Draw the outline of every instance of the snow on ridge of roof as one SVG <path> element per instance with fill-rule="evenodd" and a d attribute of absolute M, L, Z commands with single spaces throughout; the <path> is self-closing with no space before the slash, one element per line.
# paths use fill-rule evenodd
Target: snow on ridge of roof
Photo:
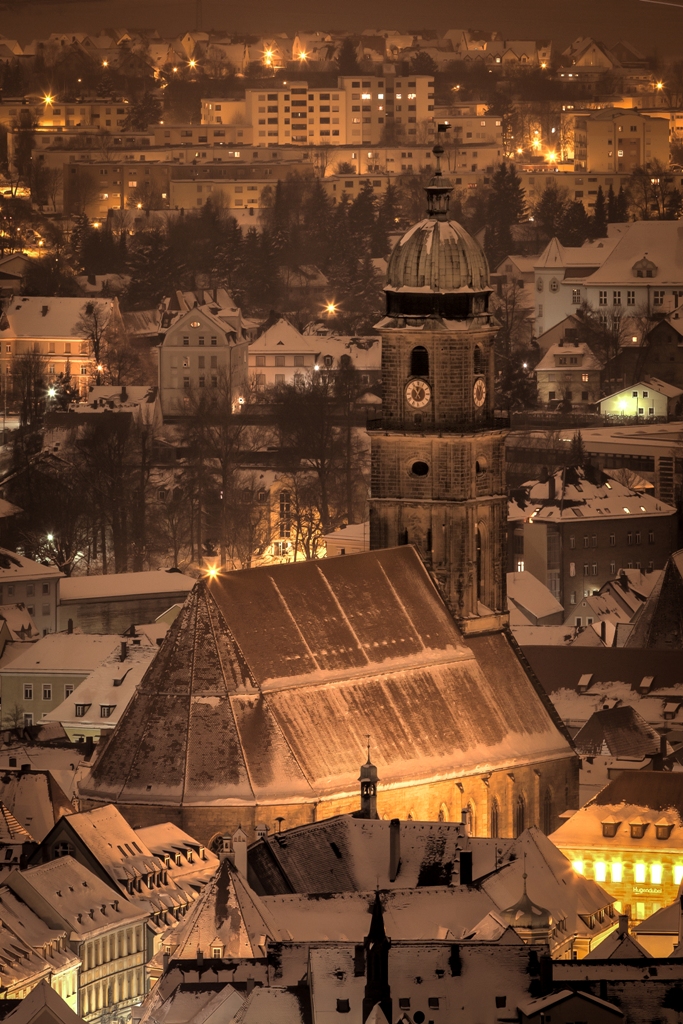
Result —
<path fill-rule="evenodd" d="M 605 744 L 611 756 L 637 759 L 656 754 L 660 747 L 660 737 L 656 730 L 645 721 L 635 708 L 629 704 L 604 710 L 596 711 L 573 739 L 578 753 L 584 756 L 595 756 L 601 754 Z"/>
<path fill-rule="evenodd" d="M 683 274 L 683 232 L 679 221 L 635 221 L 630 225 L 629 230 L 618 239 L 618 243 L 612 250 L 602 265 L 591 275 L 584 280 L 586 284 L 618 283 L 622 284 L 633 279 L 633 266 L 645 256 L 659 268 L 650 283 L 654 288 L 662 284 L 679 284 Z"/>
<path fill-rule="evenodd" d="M 539 363 L 535 366 L 534 370 L 553 370 L 558 369 L 554 360 L 555 355 L 563 355 L 563 356 L 580 354 L 584 357 L 581 364 L 576 366 L 575 369 L 602 369 L 601 364 L 586 341 L 574 343 L 571 339 L 561 342 L 556 342 L 547 349 Z"/>
<path fill-rule="evenodd" d="M 118 635 L 52 633 L 42 637 L 34 643 L 22 645 L 21 652 L 4 671 L 9 673 L 24 672 L 32 673 L 41 672 L 91 672 L 119 646 L 121 639 Z"/>
<path fill-rule="evenodd" d="M 189 593 L 196 581 L 183 573 L 163 570 L 152 570 L 139 572 L 84 576 L 73 576 L 62 580 L 60 588 L 60 605 L 74 601 L 122 598 L 130 596 L 138 596 L 164 594 L 176 595 Z"/>
<path fill-rule="evenodd" d="M 320 340 L 312 336 L 302 335 L 287 319 L 281 318 L 259 336 L 260 337 L 251 342 L 249 348 L 251 352 L 259 350 L 289 352 L 295 351 L 317 353 L 320 349 Z"/>

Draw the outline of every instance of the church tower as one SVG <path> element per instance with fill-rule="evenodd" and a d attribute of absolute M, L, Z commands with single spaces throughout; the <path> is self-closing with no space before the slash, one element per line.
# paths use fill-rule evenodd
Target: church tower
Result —
<path fill-rule="evenodd" d="M 440 166 L 441 146 L 435 145 L 436 173 L 427 186 L 427 215 L 398 241 L 388 261 L 386 293 L 387 316 L 377 325 L 382 338 L 383 407 L 381 425 L 371 432 L 372 468 L 370 510 L 371 548 L 381 548 L 411 543 L 439 583 L 449 607 L 466 634 L 500 629 L 506 623 L 504 531 L 507 507 L 504 473 L 504 433 L 494 421 L 494 338 L 497 326 L 488 310 L 490 291 L 487 260 L 478 244 L 460 225 L 447 219 L 452 184 L 443 178 Z"/>

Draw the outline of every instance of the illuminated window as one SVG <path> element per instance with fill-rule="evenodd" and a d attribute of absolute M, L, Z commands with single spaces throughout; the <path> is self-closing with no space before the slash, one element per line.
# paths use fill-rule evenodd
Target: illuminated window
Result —
<path fill-rule="evenodd" d="M 636 883 L 644 883 L 646 880 L 646 865 L 643 863 L 636 863 L 634 869 L 634 878 Z"/>
<path fill-rule="evenodd" d="M 673 874 L 674 884 L 678 886 L 683 880 L 683 865 L 675 865 L 673 869 Z"/>
<path fill-rule="evenodd" d="M 606 881 L 607 873 L 607 864 L 603 861 L 596 861 L 594 864 L 594 876 L 596 881 L 601 882 Z"/>
<path fill-rule="evenodd" d="M 579 874 L 584 874 L 584 861 L 580 859 L 571 862 L 573 870 Z"/>
<path fill-rule="evenodd" d="M 662 882 L 662 875 L 663 871 L 662 864 L 655 863 L 650 866 L 650 878 L 652 884 L 660 885 Z"/>
<path fill-rule="evenodd" d="M 617 861 L 613 861 L 611 865 L 611 881 L 616 883 L 617 882 L 622 882 L 623 878 L 623 866 L 622 862 Z"/>

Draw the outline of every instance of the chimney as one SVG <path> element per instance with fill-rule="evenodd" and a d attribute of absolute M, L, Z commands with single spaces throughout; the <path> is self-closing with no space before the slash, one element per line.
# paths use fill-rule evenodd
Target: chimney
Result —
<path fill-rule="evenodd" d="M 459 860 L 460 873 L 459 884 L 464 885 L 472 885 L 473 871 L 472 852 L 468 850 L 466 851 L 460 851 Z"/>
<path fill-rule="evenodd" d="M 544 953 L 540 958 L 540 973 L 539 978 L 541 995 L 549 994 L 553 988 L 553 962 L 551 957 Z"/>
<path fill-rule="evenodd" d="M 617 938 L 625 938 L 628 934 L 628 922 L 629 920 L 628 915 L 619 915 L 618 921 Z"/>
<path fill-rule="evenodd" d="M 252 977 L 248 977 L 246 983 L 246 995 L 249 996 L 254 988 L 255 982 Z"/>
<path fill-rule="evenodd" d="M 67 633 L 72 635 L 73 631 L 73 619 L 69 618 L 68 620 L 67 627 Z"/>
<path fill-rule="evenodd" d="M 167 972 L 169 965 L 169 960 L 170 958 L 168 953 L 164 951 L 162 959 L 163 967 L 163 973 Z"/>
<path fill-rule="evenodd" d="M 120 398 L 121 404 L 127 403 L 128 397 L 127 389 L 124 385 L 123 387 L 122 385 Z"/>
<path fill-rule="evenodd" d="M 389 880 L 394 883 L 400 870 L 401 863 L 400 852 L 400 820 L 396 818 L 390 821 L 389 831 L 390 847 Z"/>
<path fill-rule="evenodd" d="M 127 656 L 127 643 L 125 640 L 121 642 L 120 649 L 120 661 L 122 662 L 126 660 Z"/>
<path fill-rule="evenodd" d="M 199 967 L 203 966 L 203 954 L 202 950 L 198 948 L 196 958 L 198 968 Z"/>
<path fill-rule="evenodd" d="M 606 645 L 606 622 L 604 619 L 600 621 L 600 637 L 602 642 Z"/>
<path fill-rule="evenodd" d="M 555 501 L 556 494 L 555 479 L 554 475 L 550 473 L 548 480 L 548 501 Z"/>

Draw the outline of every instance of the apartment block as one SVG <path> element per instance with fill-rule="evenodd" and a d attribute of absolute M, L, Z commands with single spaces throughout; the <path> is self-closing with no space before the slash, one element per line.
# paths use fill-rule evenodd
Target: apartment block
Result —
<path fill-rule="evenodd" d="M 669 162 L 669 122 L 666 118 L 648 116 L 638 112 L 615 109 L 598 110 L 586 117 L 577 117 L 575 123 L 574 149 L 575 171 L 631 173 L 637 167 L 657 161 L 667 166 Z"/>

